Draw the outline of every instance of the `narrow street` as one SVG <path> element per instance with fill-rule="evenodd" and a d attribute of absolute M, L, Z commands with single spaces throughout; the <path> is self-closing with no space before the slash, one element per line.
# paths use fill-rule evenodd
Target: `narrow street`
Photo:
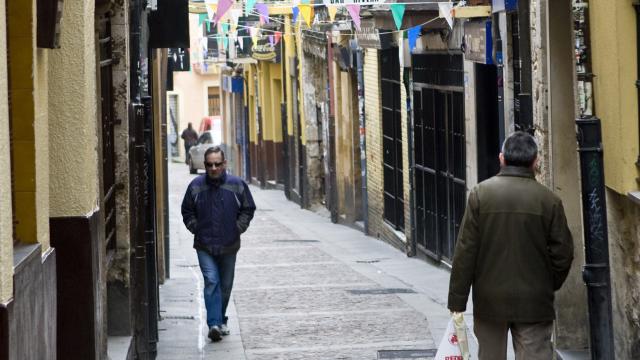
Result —
<path fill-rule="evenodd" d="M 191 238 L 181 221 L 180 204 L 186 186 L 193 177 L 184 165 L 172 163 L 170 167 L 171 277 L 160 289 L 161 304 L 160 341 L 157 348 L 159 359 L 362 359 L 431 359 L 449 318 L 446 302 L 449 273 L 420 259 L 409 258 L 393 247 L 345 226 L 333 224 L 327 218 L 299 208 L 297 204 L 286 200 L 282 191 L 251 188 L 258 208 L 250 229 L 243 237 L 242 249 L 239 253 L 232 302 L 229 309 L 231 334 L 218 343 L 211 343 L 206 336 L 206 313 L 202 297 L 202 280 Z M 469 313 L 466 323 L 471 324 L 472 319 Z"/>

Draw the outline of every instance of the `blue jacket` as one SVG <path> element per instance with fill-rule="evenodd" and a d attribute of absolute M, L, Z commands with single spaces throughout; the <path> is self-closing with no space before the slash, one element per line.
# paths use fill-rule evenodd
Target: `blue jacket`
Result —
<path fill-rule="evenodd" d="M 219 255 L 235 253 L 240 249 L 240 234 L 246 231 L 254 214 L 256 207 L 247 184 L 241 179 L 225 172 L 220 179 L 213 180 L 206 174 L 198 176 L 189 184 L 182 203 L 182 211 L 183 221 L 190 232 L 194 234 L 194 248 L 206 251 L 212 255 Z"/>

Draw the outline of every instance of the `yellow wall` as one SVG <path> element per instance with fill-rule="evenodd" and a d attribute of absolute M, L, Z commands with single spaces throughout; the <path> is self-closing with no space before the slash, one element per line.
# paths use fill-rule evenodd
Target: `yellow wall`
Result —
<path fill-rule="evenodd" d="M 0 171 L 0 303 L 5 302 L 12 297 L 13 289 L 13 283 L 12 278 L 13 274 L 12 223 L 10 171 Z M 10 169 L 9 127 L 8 116 L 8 86 L 7 65 L 6 61 L 7 55 L 6 48 L 7 44 L 5 31 L 0 31 L 0 169 Z M 5 6 L 5 2 L 0 0 L 0 29 L 6 29 Z"/>
<path fill-rule="evenodd" d="M 591 0 L 590 4 L 591 40 L 593 64 L 596 114 L 602 121 L 605 173 L 606 185 L 616 191 L 623 194 L 638 188 L 635 180 L 639 173 L 635 165 L 638 154 L 638 123 L 637 90 L 634 83 L 638 78 L 636 67 L 636 18 L 632 0 Z"/>
<path fill-rule="evenodd" d="M 94 9 L 93 2 L 74 1 L 65 1 L 61 38 L 61 49 L 50 51 L 49 62 L 49 91 L 54 94 L 49 100 L 49 131 L 51 152 L 49 156 L 50 184 L 50 213 L 51 217 L 68 216 L 88 216 L 98 208 L 99 198 L 99 177 L 98 139 L 97 88 L 96 59 L 95 52 L 96 46 L 94 26 Z"/>
<path fill-rule="evenodd" d="M 282 40 L 285 46 L 285 55 L 283 59 L 286 63 L 285 64 L 286 90 L 286 99 L 293 99 L 293 87 L 291 75 L 295 69 L 291 69 L 291 59 L 295 57 L 295 51 L 296 45 L 294 37 L 292 33 L 291 20 L 289 16 L 284 17 L 285 22 L 284 29 L 285 34 Z M 294 136 L 294 131 L 293 106 L 293 101 L 287 101 L 287 132 L 289 136 Z"/>
<path fill-rule="evenodd" d="M 13 152 L 14 198 L 15 214 L 17 222 L 15 236 L 21 241 L 27 243 L 37 243 L 36 206 L 36 191 L 35 152 L 33 80 L 34 58 L 32 15 L 33 7 L 31 2 L 12 0 L 7 2 L 8 35 L 9 53 L 11 64 L 9 71 L 9 81 L 12 106 L 10 112 L 12 130 Z"/>
<path fill-rule="evenodd" d="M 36 47 L 34 38 L 35 57 L 34 66 L 34 79 L 35 87 L 34 92 L 35 112 L 34 124 L 35 144 L 35 148 L 36 154 L 35 159 L 36 209 L 37 238 L 43 252 L 47 251 L 50 246 L 49 232 L 50 206 L 50 195 L 49 180 L 50 176 L 49 161 L 49 125 L 48 104 L 49 100 L 48 75 L 48 54 L 50 50 L 38 49 Z"/>

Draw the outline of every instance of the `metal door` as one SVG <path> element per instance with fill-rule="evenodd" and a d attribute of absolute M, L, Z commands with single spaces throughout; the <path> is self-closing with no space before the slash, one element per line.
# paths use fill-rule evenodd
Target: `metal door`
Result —
<path fill-rule="evenodd" d="M 404 203 L 403 180 L 402 145 L 402 122 L 401 118 L 402 106 L 400 99 L 400 72 L 398 52 L 398 48 L 392 48 L 380 51 L 381 94 L 382 98 L 383 157 L 384 199 L 384 219 L 396 229 L 400 231 L 404 231 Z"/>
<path fill-rule="evenodd" d="M 414 211 L 416 222 L 416 247 L 437 260 L 451 261 L 455 242 L 464 211 L 466 199 L 464 97 L 462 55 L 444 54 L 422 54 L 413 56 L 414 72 L 414 123 L 413 128 L 414 140 L 414 180 L 415 198 Z"/>

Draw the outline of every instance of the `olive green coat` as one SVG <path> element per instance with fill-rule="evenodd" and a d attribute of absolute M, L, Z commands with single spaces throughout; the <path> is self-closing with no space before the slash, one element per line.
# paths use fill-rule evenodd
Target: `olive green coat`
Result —
<path fill-rule="evenodd" d="M 476 317 L 485 319 L 514 322 L 540 322 L 554 319 L 554 291 L 559 289 L 566 278 L 573 259 L 573 244 L 561 200 L 548 189 L 536 181 L 530 168 L 505 166 L 498 175 L 479 184 L 470 191 L 467 207 L 461 226 L 454 253 L 449 290 L 448 307 L 451 311 L 460 312 L 465 311 L 470 288 L 473 287 L 473 312 Z"/>

